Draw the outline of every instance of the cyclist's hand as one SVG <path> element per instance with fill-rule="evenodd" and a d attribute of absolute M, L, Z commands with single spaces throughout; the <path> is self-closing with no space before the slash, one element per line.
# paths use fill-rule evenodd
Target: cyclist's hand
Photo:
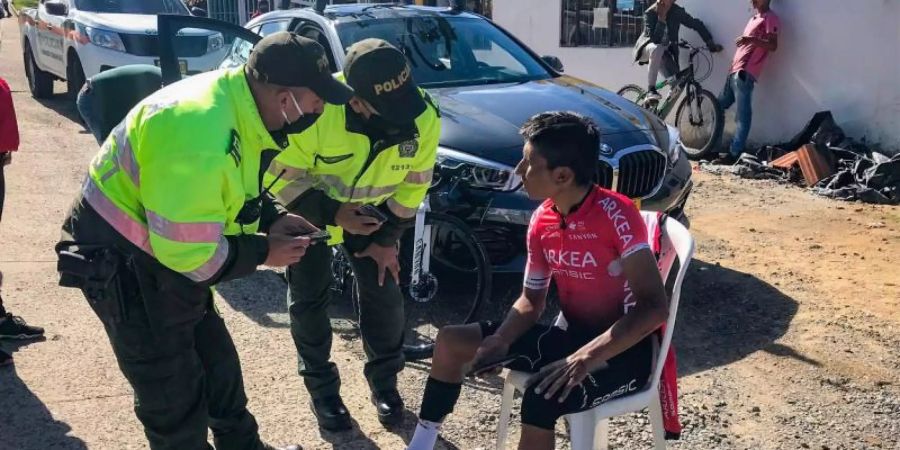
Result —
<path fill-rule="evenodd" d="M 370 257 L 375 261 L 378 267 L 378 285 L 383 286 L 384 282 L 385 272 L 390 271 L 395 281 L 399 286 L 399 273 L 398 250 L 397 246 L 393 245 L 389 247 L 382 246 L 372 242 L 364 251 L 355 253 L 356 258 Z"/>
<path fill-rule="evenodd" d="M 713 53 L 717 53 L 723 50 L 723 46 L 714 42 L 710 42 L 707 46 L 710 52 Z"/>
<path fill-rule="evenodd" d="M 526 384 L 526 390 L 534 387 L 535 394 L 542 395 L 548 401 L 558 395 L 558 403 L 563 403 L 571 391 L 582 383 L 589 373 L 607 367 L 607 363 L 603 361 L 595 361 L 587 352 L 582 349 L 563 359 L 554 362 L 544 367 L 540 371 L 529 378 Z"/>
<path fill-rule="evenodd" d="M 278 234 L 290 236 L 297 236 L 302 234 L 306 234 L 318 231 L 318 228 L 313 225 L 304 218 L 298 215 L 292 214 L 288 214 L 281 217 L 273 223 L 269 230 L 269 234 Z"/>
<path fill-rule="evenodd" d="M 271 234 L 267 236 L 268 246 L 268 256 L 263 264 L 274 267 L 279 267 L 288 266 L 296 263 L 300 261 L 310 243 L 309 238 L 305 237 L 293 237 L 280 234 Z"/>
<path fill-rule="evenodd" d="M 472 368 L 478 365 L 483 361 L 494 361 L 507 355 L 509 351 L 509 344 L 499 336 L 495 334 L 484 338 L 478 349 L 472 362 Z M 501 371 L 503 367 L 498 367 L 489 371 L 479 373 L 478 375 L 486 375 L 495 374 Z"/>
<path fill-rule="evenodd" d="M 372 217 L 359 214 L 358 210 L 361 205 L 357 203 L 344 203 L 339 208 L 335 216 L 335 224 L 352 234 L 365 236 L 373 233 L 379 229 L 381 225 L 378 220 Z"/>

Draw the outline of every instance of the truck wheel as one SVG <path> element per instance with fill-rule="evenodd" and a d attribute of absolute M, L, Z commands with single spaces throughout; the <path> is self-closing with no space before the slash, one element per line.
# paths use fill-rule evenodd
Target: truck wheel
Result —
<path fill-rule="evenodd" d="M 42 70 L 37 66 L 29 43 L 26 41 L 24 50 L 25 68 L 26 74 L 29 84 L 29 88 L 34 98 L 39 99 L 50 98 L 53 94 L 53 79 L 52 75 Z"/>
<path fill-rule="evenodd" d="M 78 94 L 85 82 L 85 76 L 83 68 L 77 55 L 72 51 L 70 57 L 67 67 L 67 94 L 71 101 L 75 101 Z"/>

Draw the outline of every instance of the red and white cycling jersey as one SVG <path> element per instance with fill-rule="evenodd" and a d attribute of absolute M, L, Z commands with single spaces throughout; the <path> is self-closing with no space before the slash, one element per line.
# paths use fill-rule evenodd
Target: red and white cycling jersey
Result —
<path fill-rule="evenodd" d="M 556 281 L 562 312 L 571 329 L 600 334 L 636 305 L 623 272 L 622 260 L 637 251 L 649 247 L 646 226 L 641 214 L 630 199 L 617 193 L 595 186 L 577 209 L 564 218 L 556 210 L 551 200 L 546 200 L 533 214 L 527 235 L 528 257 L 524 280 L 525 288 L 540 289 L 548 287 L 552 278 Z"/>

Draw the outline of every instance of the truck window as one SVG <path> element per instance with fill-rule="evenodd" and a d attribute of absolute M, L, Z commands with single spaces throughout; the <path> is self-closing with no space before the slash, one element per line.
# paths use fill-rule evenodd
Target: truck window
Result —
<path fill-rule="evenodd" d="M 268 22 L 262 25 L 258 32 L 260 36 L 264 37 L 275 32 L 287 30 L 290 20 L 282 20 L 278 21 Z"/>
<path fill-rule="evenodd" d="M 75 0 L 76 9 L 83 11 L 102 13 L 142 14 L 145 15 L 168 14 L 190 15 L 189 11 L 181 0 Z"/>

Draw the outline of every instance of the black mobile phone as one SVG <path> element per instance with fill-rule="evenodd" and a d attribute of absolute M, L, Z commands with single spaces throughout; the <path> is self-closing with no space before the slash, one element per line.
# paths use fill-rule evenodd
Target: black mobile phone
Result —
<path fill-rule="evenodd" d="M 308 237 L 310 240 L 310 244 L 317 244 L 323 242 L 327 242 L 331 237 L 330 233 L 326 230 L 320 230 L 312 232 L 304 233 L 299 233 L 293 236 L 302 237 Z"/>
<path fill-rule="evenodd" d="M 481 362 L 477 365 L 472 367 L 466 375 L 468 377 L 478 376 L 483 373 L 488 372 L 496 368 L 505 366 L 520 356 L 517 354 L 511 354 L 495 360 Z"/>
<path fill-rule="evenodd" d="M 325 230 L 321 230 L 314 232 L 307 235 L 310 239 L 310 243 L 313 244 L 324 243 L 331 239 L 331 236 L 329 232 Z"/>
<path fill-rule="evenodd" d="M 374 218 L 382 223 L 387 221 L 388 219 L 387 215 L 374 205 L 368 204 L 362 206 L 358 209 L 358 213 L 362 215 Z"/>

